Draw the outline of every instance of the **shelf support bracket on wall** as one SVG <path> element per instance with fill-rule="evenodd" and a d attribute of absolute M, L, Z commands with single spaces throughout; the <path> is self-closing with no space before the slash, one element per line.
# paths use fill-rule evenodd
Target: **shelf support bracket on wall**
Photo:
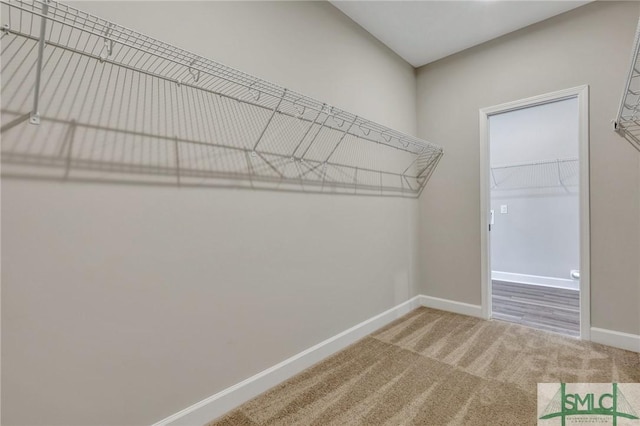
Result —
<path fill-rule="evenodd" d="M 564 184 L 561 177 L 560 162 L 560 161 L 558 158 L 556 161 L 556 168 L 558 176 L 558 181 L 559 185 L 564 186 Z"/>
<path fill-rule="evenodd" d="M 495 174 L 493 168 L 490 169 L 492 179 L 494 184 L 493 188 L 496 188 L 498 186 L 497 181 L 495 177 Z"/>
<path fill-rule="evenodd" d="M 322 113 L 322 109 L 324 109 L 325 105 L 323 103 L 323 107 L 318 112 L 314 119 L 309 125 L 303 136 L 300 139 L 298 143 L 294 149 L 292 153 L 292 158 L 296 159 L 295 158 L 295 155 L 300 146 L 308 135 L 312 128 L 317 122 L 318 119 Z"/>
<path fill-rule="evenodd" d="M 38 43 L 38 55 L 36 69 L 36 79 L 34 89 L 34 93 L 33 108 L 30 115 L 29 121 L 31 124 L 38 125 L 40 124 L 39 102 L 40 94 L 40 87 L 43 62 L 47 17 L 49 5 L 49 0 L 45 0 L 42 4 L 42 14 L 40 24 L 40 35 Z"/>
<path fill-rule="evenodd" d="M 403 175 L 407 173 L 419 160 L 421 155 L 424 154 L 424 147 L 420 152 L 407 167 L 402 173 Z"/>
<path fill-rule="evenodd" d="M 334 153 L 342 142 L 357 120 L 358 116 L 354 116 L 354 117 L 349 126 L 347 127 L 346 127 L 337 143 L 324 161 L 325 163 L 329 161 Z"/>
<path fill-rule="evenodd" d="M 176 180 L 177 186 L 180 186 L 181 182 L 180 159 L 179 140 L 177 135 L 175 136 L 174 137 L 175 160 L 176 170 Z"/>
<path fill-rule="evenodd" d="M 313 137 L 307 147 L 303 153 L 300 158 L 303 160 L 309 150 L 314 143 L 320 133 L 324 127 L 328 119 L 331 115 L 330 110 L 325 113 L 327 114 L 320 126 L 318 130 Z"/>
<path fill-rule="evenodd" d="M 413 160 L 402 173 L 402 174 L 406 174 L 411 168 L 414 164 L 416 164 L 419 158 L 419 156 L 414 159 Z"/>
<path fill-rule="evenodd" d="M 104 46 L 102 51 L 99 56 L 99 58 L 100 62 L 104 62 L 107 58 L 111 56 L 113 52 L 113 42 L 109 37 L 112 29 L 112 25 L 110 24 L 105 31 L 104 36 Z"/>
<path fill-rule="evenodd" d="M 271 115 L 268 120 L 256 142 L 255 143 L 252 151 L 254 152 L 251 154 L 255 156 L 255 152 L 265 133 L 273 119 L 286 95 L 288 89 L 284 89 L 282 94 L 277 104 L 274 108 Z"/>

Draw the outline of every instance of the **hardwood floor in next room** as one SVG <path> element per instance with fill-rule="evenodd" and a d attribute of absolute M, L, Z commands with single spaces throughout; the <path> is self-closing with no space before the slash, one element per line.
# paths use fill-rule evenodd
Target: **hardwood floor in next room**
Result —
<path fill-rule="evenodd" d="M 534 328 L 575 337 L 580 337 L 580 326 L 579 291 L 575 290 L 492 280 L 492 318 L 520 324 Z"/>

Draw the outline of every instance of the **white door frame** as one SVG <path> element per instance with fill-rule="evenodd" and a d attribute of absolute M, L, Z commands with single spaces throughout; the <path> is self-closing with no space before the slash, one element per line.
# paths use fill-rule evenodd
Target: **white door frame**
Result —
<path fill-rule="evenodd" d="M 582 340 L 590 340 L 590 215 L 589 182 L 589 85 L 575 87 L 481 109 L 479 113 L 480 135 L 480 177 L 481 199 L 481 254 L 482 314 L 485 319 L 491 319 L 491 269 L 489 228 L 490 190 L 489 116 L 493 115 L 571 98 L 577 98 L 579 111 L 579 164 L 580 174 L 579 179 L 580 227 L 580 335 Z"/>

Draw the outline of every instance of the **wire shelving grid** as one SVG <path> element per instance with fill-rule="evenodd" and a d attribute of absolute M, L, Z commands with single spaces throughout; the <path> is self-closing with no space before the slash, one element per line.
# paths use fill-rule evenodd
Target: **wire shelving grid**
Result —
<path fill-rule="evenodd" d="M 545 188 L 562 187 L 566 189 L 579 186 L 579 160 L 576 158 L 569 158 L 565 159 L 555 159 L 491 167 L 490 172 L 491 190 L 541 189 Z"/>
<path fill-rule="evenodd" d="M 166 181 L 181 184 L 209 184 L 258 188 L 371 195 L 419 196 L 442 155 L 442 149 L 438 146 L 391 129 L 363 118 L 58 2 L 38 0 L 0 0 L 2 7 L 2 153 L 3 175 L 13 177 L 26 175 L 45 178 Z"/>
<path fill-rule="evenodd" d="M 625 84 L 622 98 L 614 125 L 614 129 L 626 138 L 634 147 L 640 151 L 640 54 L 640 21 L 639 19 L 635 35 L 632 51 L 630 67 Z"/>

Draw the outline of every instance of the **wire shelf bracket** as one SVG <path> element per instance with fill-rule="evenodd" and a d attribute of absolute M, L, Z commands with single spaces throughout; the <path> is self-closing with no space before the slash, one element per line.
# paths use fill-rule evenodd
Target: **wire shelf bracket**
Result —
<path fill-rule="evenodd" d="M 33 107 L 29 120 L 30 124 L 39 125 L 40 123 L 39 102 L 43 60 L 46 33 L 47 13 L 48 15 L 49 0 L 44 0 L 42 6 L 42 15 L 40 18 L 40 34 L 38 42 L 38 53 L 36 69 L 36 74 L 34 86 L 34 94 Z"/>
<path fill-rule="evenodd" d="M 640 54 L 640 18 L 639 20 L 634 39 L 629 70 L 625 82 L 622 98 L 619 107 L 617 117 L 613 122 L 613 129 L 619 134 L 629 141 L 636 149 L 640 151 Z"/>
<path fill-rule="evenodd" d="M 314 99 L 53 0 L 0 0 L 2 25 L 0 29 L 1 61 L 1 148 L 3 177 L 207 186 L 381 196 L 419 197 L 444 153 L 439 146 L 389 128 Z M 22 125 L 26 120 L 35 126 Z"/>

